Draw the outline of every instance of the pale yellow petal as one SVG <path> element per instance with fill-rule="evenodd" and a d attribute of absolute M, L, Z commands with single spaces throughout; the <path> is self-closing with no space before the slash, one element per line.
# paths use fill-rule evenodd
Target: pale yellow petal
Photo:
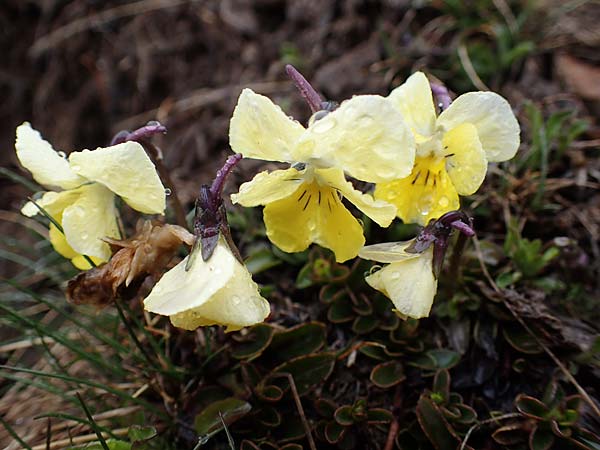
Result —
<path fill-rule="evenodd" d="M 269 306 L 265 299 L 260 296 L 257 285 L 253 282 L 249 273 L 237 260 L 224 242 L 220 239 L 211 258 L 205 262 L 200 257 L 195 259 L 189 271 L 184 271 L 189 256 L 164 275 L 144 301 L 144 309 L 158 314 L 171 316 L 171 321 L 175 326 L 191 330 L 204 325 L 218 324 L 228 326 L 231 330 L 261 322 L 269 313 Z"/>
<path fill-rule="evenodd" d="M 79 255 L 67 242 L 64 234 L 57 227 L 50 223 L 49 232 L 49 239 L 55 251 L 65 258 L 70 259 L 74 258 Z"/>
<path fill-rule="evenodd" d="M 316 243 L 333 251 L 338 262 L 342 262 L 355 257 L 364 243 L 363 230 L 359 223 L 349 212 L 342 203 L 335 189 L 314 182 L 304 184 L 291 196 L 266 205 L 263 213 L 268 237 L 273 243 L 286 252 L 296 252 L 304 250 L 312 243 Z"/>
<path fill-rule="evenodd" d="M 110 147 L 97 149 L 93 151 L 87 150 L 80 152 L 73 152 L 69 157 L 72 170 L 90 180 L 101 183 L 113 192 L 120 196 L 133 208 L 143 213 L 152 214 L 164 214 L 166 200 L 165 189 L 157 173 L 154 165 L 140 144 L 136 142 L 127 142 Z"/>
<path fill-rule="evenodd" d="M 458 195 L 445 168 L 444 158 L 431 157 L 425 158 L 417 157 L 415 166 L 410 176 L 405 178 L 386 183 L 377 184 L 374 195 L 378 199 L 391 203 L 397 207 L 397 215 L 406 223 L 415 223 L 426 226 L 430 220 L 438 218 L 445 213 L 460 208 Z"/>
<path fill-rule="evenodd" d="M 105 237 L 120 238 L 116 217 L 117 213 L 114 203 L 114 194 L 101 184 L 94 183 L 80 188 L 81 193 L 78 199 L 71 205 L 64 209 L 61 222 L 67 242 L 77 253 L 100 258 L 107 261 L 111 254 L 109 245 L 101 240 Z"/>
<path fill-rule="evenodd" d="M 22 165 L 32 173 L 34 179 L 39 183 L 47 187 L 56 187 L 64 189 L 71 189 L 80 185 L 87 181 L 72 171 L 67 160 L 59 155 L 48 142 L 43 139 L 38 131 L 34 130 L 28 122 L 25 122 L 16 129 L 16 141 L 15 145 L 17 157 Z"/>
<path fill-rule="evenodd" d="M 392 263 L 380 270 L 366 277 L 367 284 L 385 295 L 392 300 L 397 311 L 402 315 L 418 319 L 429 315 L 437 288 L 437 282 L 432 271 L 432 247 L 415 258 Z"/>
<path fill-rule="evenodd" d="M 504 161 L 512 158 L 517 151 L 520 143 L 520 130 L 519 125 L 509 103 L 500 95 L 490 92 L 471 92 L 460 96 L 439 116 L 437 124 L 448 131 L 464 123 L 472 123 L 477 129 L 477 133 L 488 161 L 495 162 Z"/>
<path fill-rule="evenodd" d="M 412 244 L 415 240 L 409 240 L 410 241 L 380 243 L 363 247 L 359 252 L 359 257 L 365 259 L 385 263 L 390 263 L 402 261 L 415 258 L 421 255 L 417 253 L 410 253 L 406 252 L 406 248 Z"/>
<path fill-rule="evenodd" d="M 230 145 L 234 152 L 241 153 L 244 157 L 275 161 L 287 162 L 291 161 L 292 150 L 296 142 L 305 129 L 301 124 L 287 116 L 279 107 L 266 97 L 255 93 L 250 89 L 244 89 L 239 98 L 230 122 L 230 128 L 229 133 Z"/>
<path fill-rule="evenodd" d="M 270 307 L 267 301 L 260 295 L 258 287 L 245 267 L 238 263 L 234 266 L 234 273 L 230 281 L 204 304 L 196 308 L 170 316 L 171 322 L 177 327 L 192 330 L 199 326 L 218 325 L 226 326 L 226 332 L 239 330 L 244 327 L 263 322 L 270 312 Z"/>
<path fill-rule="evenodd" d="M 65 258 L 70 259 L 73 265 L 77 268 L 83 270 L 87 270 L 93 267 L 85 256 L 78 253 L 69 245 L 63 232 L 60 231 L 54 224 L 50 224 L 49 231 L 49 239 L 55 251 Z M 107 261 L 104 258 L 88 257 L 93 261 L 96 266 Z M 59 223 L 62 219 L 62 213 L 55 218 Z"/>
<path fill-rule="evenodd" d="M 22 166 L 29 170 L 37 182 L 49 188 L 56 187 L 64 189 L 73 189 L 86 181 L 70 169 L 69 163 L 66 159 L 58 154 L 52 147 L 49 142 L 44 140 L 38 131 L 34 130 L 28 122 L 25 122 L 17 128 L 17 139 L 15 143 L 15 148 L 17 152 L 17 157 Z"/>
<path fill-rule="evenodd" d="M 391 204 L 384 201 L 374 199 L 371 195 L 363 193 L 355 189 L 351 183 L 347 181 L 341 169 L 323 169 L 317 171 L 317 176 L 322 179 L 325 183 L 339 191 L 345 198 L 353 204 L 361 211 L 379 225 L 383 227 L 388 227 L 396 216 L 396 207 Z"/>
<path fill-rule="evenodd" d="M 422 139 L 432 135 L 435 131 L 436 115 L 430 83 L 425 75 L 421 72 L 416 72 L 407 79 L 404 84 L 400 85 L 391 92 L 387 98 L 402 114 L 405 120 L 415 135 L 418 143 Z"/>
<path fill-rule="evenodd" d="M 297 190 L 303 182 L 304 173 L 292 168 L 284 170 L 277 170 L 272 172 L 264 171 L 256 175 L 252 180 L 241 185 L 238 193 L 231 195 L 231 199 L 234 204 L 237 203 L 247 207 L 252 207 L 260 205 L 264 205 L 289 196 Z"/>
<path fill-rule="evenodd" d="M 459 195 L 472 195 L 481 185 L 485 177 L 487 170 L 487 158 L 479 140 L 476 127 L 469 123 L 464 123 L 452 129 L 443 135 L 443 144 L 445 153 L 446 167 L 447 172 L 456 190 Z"/>
<path fill-rule="evenodd" d="M 339 167 L 355 178 L 369 182 L 382 182 L 404 177 L 411 172 L 415 156 L 415 143 L 412 133 L 404 122 L 401 114 L 385 98 L 374 95 L 362 95 L 343 102 L 339 108 L 313 123 L 299 141 L 294 154 L 294 160 L 308 163 L 320 168 Z"/>
<path fill-rule="evenodd" d="M 35 204 L 31 201 L 26 203 L 21 210 L 21 213 L 26 216 L 31 217 L 42 213 L 36 205 L 44 209 L 46 213 L 56 220 L 60 222 L 60 218 L 64 209 L 74 203 L 80 196 L 82 192 L 82 188 L 78 188 L 59 192 L 50 191 L 44 193 L 42 197 L 36 200 L 35 199 Z"/>

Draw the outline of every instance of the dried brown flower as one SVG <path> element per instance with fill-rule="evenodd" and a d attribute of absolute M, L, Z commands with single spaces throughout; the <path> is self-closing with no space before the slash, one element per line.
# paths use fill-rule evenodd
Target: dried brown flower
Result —
<path fill-rule="evenodd" d="M 120 287 L 129 285 L 135 280 L 150 275 L 156 278 L 162 273 L 182 243 L 191 246 L 196 238 L 184 228 L 176 225 L 153 223 L 149 221 L 139 221 L 136 228 L 136 234 L 130 238 L 123 240 L 105 239 L 113 249 L 113 255 L 107 263 L 82 273 L 69 281 L 67 289 L 67 297 L 70 302 L 77 304 L 91 304 L 102 307 L 113 303 Z"/>

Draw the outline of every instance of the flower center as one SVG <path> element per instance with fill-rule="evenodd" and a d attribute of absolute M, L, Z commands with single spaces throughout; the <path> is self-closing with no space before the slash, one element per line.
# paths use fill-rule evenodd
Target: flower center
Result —
<path fill-rule="evenodd" d="M 336 204 L 341 201 L 341 196 L 336 189 L 326 184 L 321 184 L 318 180 L 317 176 L 310 181 L 304 182 L 296 192 L 295 196 L 297 202 L 302 210 L 303 211 L 312 206 L 327 208 L 331 212 L 332 212 Z"/>
<path fill-rule="evenodd" d="M 429 156 L 427 157 L 417 157 L 411 174 L 409 177 L 411 184 L 416 187 L 431 188 L 435 188 L 440 181 L 445 178 L 446 172 L 444 159 L 437 156 Z"/>

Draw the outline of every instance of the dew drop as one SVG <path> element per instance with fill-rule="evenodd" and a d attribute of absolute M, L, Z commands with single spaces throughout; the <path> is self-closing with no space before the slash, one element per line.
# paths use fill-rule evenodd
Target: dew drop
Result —
<path fill-rule="evenodd" d="M 439 206 L 443 208 L 447 207 L 449 205 L 449 201 L 447 197 L 446 196 L 442 196 L 438 201 Z"/>
<path fill-rule="evenodd" d="M 357 119 L 357 121 L 356 125 L 362 127 L 368 127 L 373 125 L 374 121 L 374 120 L 371 116 L 367 115 L 363 115 Z"/>
<path fill-rule="evenodd" d="M 85 210 L 80 206 L 75 206 L 71 207 L 71 212 L 75 215 L 81 217 L 85 215 Z"/>
<path fill-rule="evenodd" d="M 172 191 L 170 188 L 165 188 L 164 192 L 166 196 L 167 196 L 171 195 Z"/>
<path fill-rule="evenodd" d="M 61 151 L 58 151 L 57 153 L 61 158 L 66 159 L 67 156 L 65 152 Z"/>
<path fill-rule="evenodd" d="M 82 240 L 87 240 L 89 238 L 89 234 L 87 233 L 82 233 L 80 236 Z"/>
<path fill-rule="evenodd" d="M 315 133 L 325 133 L 329 131 L 336 126 L 336 122 L 335 119 L 331 118 L 330 120 L 322 120 L 315 122 L 312 128 Z"/>
<path fill-rule="evenodd" d="M 241 304 L 241 299 L 237 296 L 233 296 L 232 300 L 233 304 L 237 306 Z"/>

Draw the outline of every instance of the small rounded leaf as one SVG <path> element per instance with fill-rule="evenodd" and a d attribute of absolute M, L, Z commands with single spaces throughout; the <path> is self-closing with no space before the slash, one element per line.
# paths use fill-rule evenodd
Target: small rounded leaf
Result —
<path fill-rule="evenodd" d="M 405 377 L 402 365 L 396 361 L 389 361 L 375 366 L 371 372 L 370 377 L 371 382 L 377 386 L 384 389 L 391 387 L 403 381 L 407 377 Z"/>

